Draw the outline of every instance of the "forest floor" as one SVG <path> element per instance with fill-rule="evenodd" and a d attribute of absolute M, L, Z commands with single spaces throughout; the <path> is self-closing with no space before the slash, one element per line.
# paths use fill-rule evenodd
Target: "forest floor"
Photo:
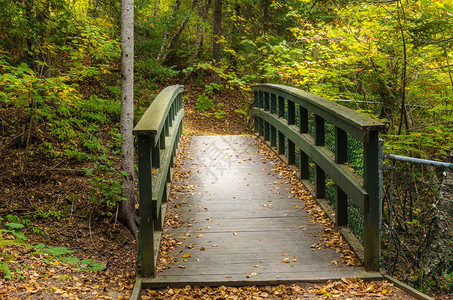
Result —
<path fill-rule="evenodd" d="M 83 170 L 88 164 L 70 160 L 56 162 L 40 153 L 38 148 L 29 151 L 11 146 L 14 138 L 20 135 L 19 128 L 27 122 L 26 115 L 13 107 L 0 103 L 0 119 L 3 132 L 12 128 L 15 134 L 2 135 L 0 142 L 0 253 L 0 299 L 128 299 L 131 295 L 135 279 L 137 251 L 137 243 L 127 229 L 115 220 L 115 211 L 108 213 L 104 207 L 90 201 L 90 184 Z M 356 279 L 346 279 L 336 282 L 270 287 L 223 287 L 217 288 L 189 287 L 178 289 L 146 290 L 142 299 L 320 299 L 334 298 L 339 299 L 412 299 L 407 295 L 386 281 L 366 282 Z M 185 110 L 184 135 L 249 134 L 251 126 L 250 113 L 246 108 L 252 99 L 252 94 L 236 90 L 226 90 L 215 96 L 212 107 L 202 113 L 196 108 L 197 98 L 205 92 L 204 84 L 188 83 L 185 88 L 184 106 Z M 37 131 L 36 141 L 46 139 Z M 172 247 L 165 243 L 163 247 Z"/>

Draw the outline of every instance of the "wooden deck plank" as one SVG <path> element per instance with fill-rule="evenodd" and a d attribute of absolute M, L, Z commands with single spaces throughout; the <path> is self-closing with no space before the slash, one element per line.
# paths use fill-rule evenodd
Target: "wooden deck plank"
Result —
<path fill-rule="evenodd" d="M 188 176 L 177 180 L 174 185 L 192 186 L 188 190 L 177 192 L 170 205 L 172 214 L 177 216 L 182 225 L 176 228 L 165 228 L 165 232 L 180 241 L 182 245 L 173 250 L 171 254 L 178 261 L 164 269 L 155 279 L 144 278 L 143 287 L 178 286 L 190 284 L 215 286 L 225 284 L 232 285 L 285 283 L 303 281 L 321 281 L 346 277 L 380 278 L 380 274 L 365 272 L 362 268 L 345 266 L 341 262 L 341 254 L 332 249 L 316 249 L 323 226 L 309 222 L 312 218 L 304 209 L 304 201 L 294 197 L 289 186 L 273 168 L 274 162 L 262 160 L 257 147 L 259 143 L 249 136 L 211 136 L 209 137 L 192 137 L 184 158 L 182 169 Z M 337 266 L 333 261 L 339 262 Z"/>

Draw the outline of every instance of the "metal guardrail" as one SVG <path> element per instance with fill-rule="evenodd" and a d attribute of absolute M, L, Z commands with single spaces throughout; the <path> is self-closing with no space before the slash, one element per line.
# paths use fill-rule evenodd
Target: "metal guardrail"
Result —
<path fill-rule="evenodd" d="M 334 220 L 336 226 L 346 236 L 353 237 L 347 232 L 348 226 L 348 198 L 363 213 L 363 249 L 355 249 L 363 261 L 366 269 L 375 271 L 379 269 L 380 222 L 379 213 L 380 209 L 379 200 L 379 160 L 378 133 L 385 125 L 350 109 L 318 96 L 290 87 L 272 84 L 260 84 L 251 86 L 254 93 L 254 103 L 255 129 L 272 147 L 277 146 L 279 154 L 287 156 L 288 164 L 295 165 L 296 161 L 296 146 L 298 150 L 300 176 L 305 185 L 311 188 L 317 200 L 326 199 L 326 175 L 335 183 Z M 348 165 L 348 136 L 353 137 L 363 144 L 363 177 Z M 326 147 L 326 123 L 334 126 L 335 138 L 333 151 Z M 315 165 L 314 185 L 309 181 L 310 171 L 310 162 Z M 313 115 L 314 133 L 310 134 L 309 126 L 311 113 Z M 355 242 L 351 244 L 357 245 L 362 243 Z"/>
<path fill-rule="evenodd" d="M 388 274 L 423 292 L 439 295 L 453 293 L 453 163 L 448 163 L 395 155 L 384 155 L 384 164 L 382 168 L 384 172 L 382 230 L 382 265 Z"/>
<path fill-rule="evenodd" d="M 138 260 L 140 267 L 140 276 L 155 276 L 158 251 L 162 232 L 163 220 L 165 216 L 173 163 L 173 159 L 176 153 L 182 131 L 182 121 L 184 113 L 182 106 L 182 98 L 183 86 L 177 85 L 165 88 L 156 98 L 149 107 L 133 130 L 134 134 L 137 138 L 139 205 L 140 228 L 139 237 L 139 256 Z"/>

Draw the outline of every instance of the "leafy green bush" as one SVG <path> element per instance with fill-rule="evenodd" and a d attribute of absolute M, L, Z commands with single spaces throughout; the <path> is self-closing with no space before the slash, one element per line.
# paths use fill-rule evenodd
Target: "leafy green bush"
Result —
<path fill-rule="evenodd" d="M 204 93 L 198 97 L 196 105 L 197 110 L 204 112 L 210 109 L 213 105 L 213 101 Z"/>

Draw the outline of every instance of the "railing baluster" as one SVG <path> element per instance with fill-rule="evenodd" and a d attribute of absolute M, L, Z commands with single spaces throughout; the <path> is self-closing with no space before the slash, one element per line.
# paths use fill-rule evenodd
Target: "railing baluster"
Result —
<path fill-rule="evenodd" d="M 271 147 L 276 147 L 277 145 L 277 131 L 275 127 L 273 126 L 271 126 L 271 130 L 270 137 Z"/>
<path fill-rule="evenodd" d="M 347 198 L 347 194 L 335 183 L 335 226 L 346 226 L 348 223 L 348 213 L 347 206 L 348 208 Z M 335 125 L 335 162 L 338 164 L 342 164 L 347 163 L 348 159 L 348 152 L 347 133 Z"/>
<path fill-rule="evenodd" d="M 278 112 L 279 118 L 285 118 L 285 101 L 284 97 L 280 96 L 278 98 Z"/>
<path fill-rule="evenodd" d="M 325 120 L 319 116 L 317 115 L 315 115 L 315 145 L 318 146 L 325 146 Z"/>
<path fill-rule="evenodd" d="M 277 104 L 276 95 L 274 94 L 270 94 L 270 102 L 271 104 L 270 111 L 272 114 L 276 114 L 277 112 Z"/>
<path fill-rule="evenodd" d="M 164 130 L 165 136 L 169 136 L 169 132 L 170 122 L 169 116 L 167 116 L 167 118 L 165 120 L 164 126 Z M 165 144 L 164 147 L 163 149 L 165 149 Z"/>
<path fill-rule="evenodd" d="M 281 154 L 285 154 L 285 138 L 284 134 L 280 131 L 278 131 L 278 153 Z"/>
<path fill-rule="evenodd" d="M 308 109 L 305 108 L 300 105 L 299 106 L 299 118 L 300 132 L 303 133 L 307 133 L 309 132 L 308 119 Z"/>
<path fill-rule="evenodd" d="M 293 101 L 289 101 L 288 99 L 288 125 L 294 125 L 296 120 L 295 115 L 295 103 Z"/>
<path fill-rule="evenodd" d="M 309 158 L 307 154 L 302 150 L 300 148 L 299 152 L 300 166 L 300 176 L 301 180 L 308 180 L 309 178 Z"/>
<path fill-rule="evenodd" d="M 265 111 L 269 111 L 270 109 L 270 96 L 268 92 L 264 92 L 264 109 Z"/>
<path fill-rule="evenodd" d="M 289 139 L 288 140 L 288 164 L 291 165 L 295 165 L 296 160 L 295 159 L 295 143 Z"/>
<path fill-rule="evenodd" d="M 318 199 L 325 199 L 325 174 L 324 170 L 316 164 L 315 174 L 315 185 L 316 189 L 315 196 Z M 319 116 L 315 114 L 315 146 L 325 146 L 325 120 Z"/>
<path fill-rule="evenodd" d="M 153 144 L 151 149 L 152 153 L 152 167 L 155 168 L 160 168 L 160 153 L 161 145 L 160 147 L 161 141 L 162 140 L 157 141 L 157 144 L 154 145 Z"/>
<path fill-rule="evenodd" d="M 161 134 L 160 137 L 159 143 L 161 151 L 162 149 L 163 151 L 166 147 L 165 139 L 166 139 L 165 129 L 164 129 Z"/>
<path fill-rule="evenodd" d="M 264 139 L 267 141 L 271 140 L 270 139 L 270 131 L 271 127 L 269 123 L 265 121 L 264 122 Z"/>
<path fill-rule="evenodd" d="M 326 190 L 325 187 L 326 187 L 325 180 L 325 172 L 322 170 L 323 169 L 316 164 L 315 173 L 315 197 L 318 199 L 325 199 Z"/>
<path fill-rule="evenodd" d="M 259 108 L 260 108 L 264 109 L 265 105 L 264 107 L 264 100 L 265 96 L 263 91 L 259 91 Z"/>

